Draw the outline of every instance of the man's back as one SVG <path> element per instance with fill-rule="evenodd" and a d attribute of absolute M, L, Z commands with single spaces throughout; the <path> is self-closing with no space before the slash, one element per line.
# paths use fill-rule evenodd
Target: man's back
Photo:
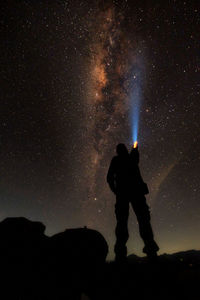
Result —
<path fill-rule="evenodd" d="M 123 155 L 119 155 L 114 157 L 113 158 L 109 168 L 107 177 L 107 181 L 109 184 L 112 191 L 116 194 L 129 194 L 133 196 L 137 194 L 142 194 L 144 195 L 143 191 L 144 183 L 140 173 L 139 167 L 137 161 L 133 160 L 131 156 L 127 155 L 121 156 Z"/>

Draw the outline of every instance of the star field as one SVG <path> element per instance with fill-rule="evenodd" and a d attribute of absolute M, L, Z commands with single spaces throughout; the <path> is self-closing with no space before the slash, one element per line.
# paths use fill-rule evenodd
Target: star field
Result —
<path fill-rule="evenodd" d="M 132 142 L 131 123 L 132 111 L 135 107 L 135 93 L 139 88 L 139 128 L 138 137 L 141 160 L 140 166 L 142 174 L 149 187 L 150 193 L 147 200 L 151 208 L 153 229 L 160 248 L 160 253 L 200 248 L 199 233 L 200 227 L 199 180 L 200 162 L 200 108 L 199 104 L 200 90 L 199 76 L 200 70 L 199 38 L 200 14 L 200 6 L 197 1 L 147 1 L 75 1 L 22 1 L 18 4 L 13 1 L 5 1 L 1 10 L 1 48 L 0 63 L 1 67 L 0 160 L 1 177 L 0 184 L 0 219 L 10 216 L 23 216 L 44 222 L 48 235 L 67 228 L 87 225 L 102 232 L 109 243 L 111 255 L 114 241 L 114 229 L 115 225 L 114 210 L 115 200 L 106 183 L 106 175 L 110 161 L 115 154 L 115 145 L 122 142 L 130 147 Z M 131 211 L 129 224 L 130 238 L 128 246 L 130 253 L 141 254 L 142 246 L 135 217 Z"/>

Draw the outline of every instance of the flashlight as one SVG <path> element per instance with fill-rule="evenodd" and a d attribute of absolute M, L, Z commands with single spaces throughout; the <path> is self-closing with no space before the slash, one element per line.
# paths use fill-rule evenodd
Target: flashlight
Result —
<path fill-rule="evenodd" d="M 137 148 L 138 146 L 138 142 L 136 140 L 133 145 L 133 148 Z"/>

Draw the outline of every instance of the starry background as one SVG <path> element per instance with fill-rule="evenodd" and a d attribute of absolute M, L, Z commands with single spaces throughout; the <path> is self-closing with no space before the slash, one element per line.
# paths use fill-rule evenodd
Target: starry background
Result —
<path fill-rule="evenodd" d="M 130 148 L 132 141 L 132 125 L 135 120 L 134 112 L 137 108 L 139 119 L 139 146 L 141 157 L 140 167 L 144 179 L 148 184 L 151 193 L 146 198 L 151 208 L 152 222 L 156 240 L 160 247 L 160 253 L 192 249 L 200 249 L 200 203 L 199 198 L 200 188 L 200 118 L 200 80 L 200 49 L 199 45 L 200 21 L 200 4 L 196 1 L 124 1 L 24 1 L 5 1 L 1 5 L 0 84 L 1 88 L 0 127 L 0 221 L 9 216 L 24 216 L 33 220 L 42 221 L 46 226 L 46 233 L 50 235 L 67 228 L 85 226 L 99 230 L 109 243 L 111 258 L 113 253 L 115 219 L 114 214 L 115 199 L 106 183 L 106 176 L 110 161 L 115 154 L 116 143 L 123 142 Z M 142 243 L 139 237 L 135 216 L 131 212 L 129 222 L 130 238 L 128 243 L 129 253 L 142 254 Z"/>

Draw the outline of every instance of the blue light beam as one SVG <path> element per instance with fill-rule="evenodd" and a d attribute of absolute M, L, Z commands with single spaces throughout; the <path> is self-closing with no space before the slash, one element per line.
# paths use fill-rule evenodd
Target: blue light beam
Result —
<path fill-rule="evenodd" d="M 140 70 L 138 66 L 136 66 L 133 71 L 132 83 L 131 91 L 130 96 L 130 117 L 132 140 L 132 144 L 137 141 L 138 141 L 139 123 L 140 119 L 140 111 L 142 99 L 142 73 L 141 68 Z"/>
<path fill-rule="evenodd" d="M 140 100 L 140 87 L 137 86 L 134 91 L 131 98 L 132 104 L 132 111 L 131 115 L 132 119 L 132 140 L 133 142 L 138 141 L 139 122 L 140 106 L 141 101 Z"/>

